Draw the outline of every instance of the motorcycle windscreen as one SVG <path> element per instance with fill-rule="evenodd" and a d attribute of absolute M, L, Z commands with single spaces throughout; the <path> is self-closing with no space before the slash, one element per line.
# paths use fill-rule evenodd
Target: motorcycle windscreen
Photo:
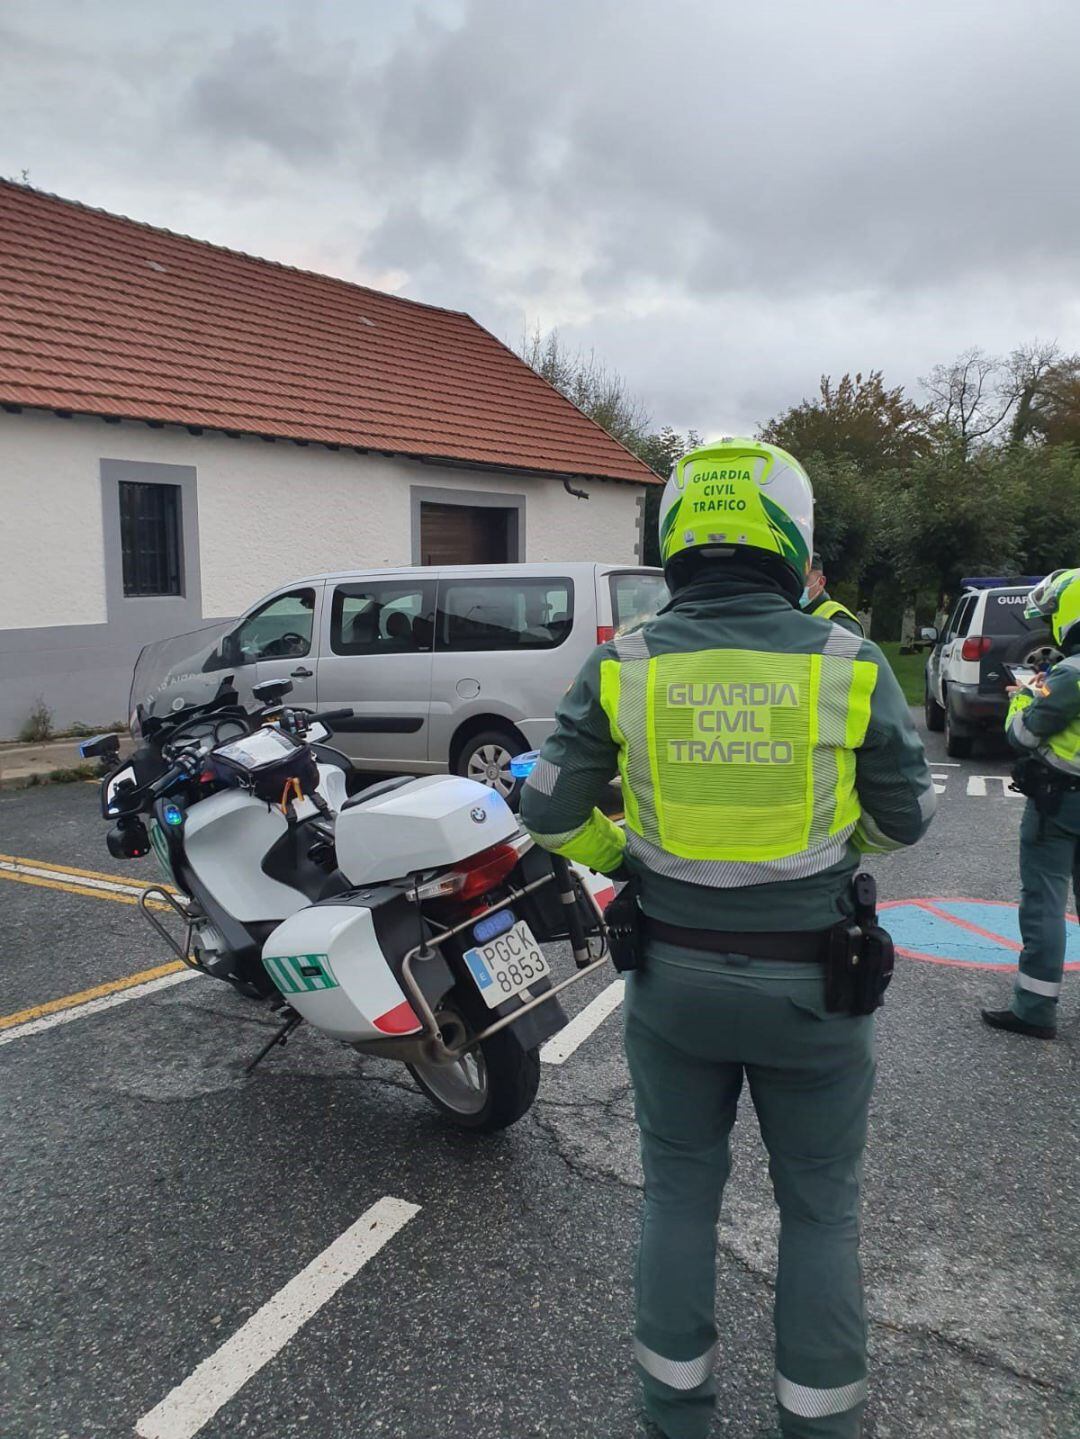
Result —
<path fill-rule="evenodd" d="M 236 622 L 221 622 L 146 645 L 140 653 L 134 669 L 129 707 L 130 719 L 156 717 L 211 700 L 228 670 L 224 659 L 222 642 Z"/>

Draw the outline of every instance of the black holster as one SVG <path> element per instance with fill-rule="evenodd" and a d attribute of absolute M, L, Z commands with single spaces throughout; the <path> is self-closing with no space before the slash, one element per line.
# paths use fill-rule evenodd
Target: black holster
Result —
<path fill-rule="evenodd" d="M 1011 789 L 1030 798 L 1041 816 L 1052 816 L 1060 810 L 1065 792 L 1078 787 L 1077 782 L 1057 773 L 1035 755 L 1020 757 L 1014 765 L 1011 774 Z"/>
<path fill-rule="evenodd" d="M 869 1015 L 881 1006 L 894 969 L 894 947 L 891 935 L 878 923 L 876 881 L 866 872 L 856 875 L 852 883 L 854 910 L 852 918 L 843 920 L 829 931 L 825 968 L 825 990 L 826 1008 L 831 1012 L 843 1012 L 852 1015 Z"/>
<path fill-rule="evenodd" d="M 609 903 L 604 914 L 610 956 L 615 969 L 621 973 L 641 968 L 643 938 L 643 916 L 639 902 L 640 885 L 637 877 L 631 877 L 613 901 Z"/>

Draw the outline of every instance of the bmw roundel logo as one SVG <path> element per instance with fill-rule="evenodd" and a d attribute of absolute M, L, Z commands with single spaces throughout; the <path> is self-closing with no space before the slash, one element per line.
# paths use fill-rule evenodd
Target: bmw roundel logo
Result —
<path fill-rule="evenodd" d="M 487 816 L 486 810 L 483 807 L 477 806 L 470 810 L 470 817 L 474 823 L 480 824 L 486 822 Z"/>

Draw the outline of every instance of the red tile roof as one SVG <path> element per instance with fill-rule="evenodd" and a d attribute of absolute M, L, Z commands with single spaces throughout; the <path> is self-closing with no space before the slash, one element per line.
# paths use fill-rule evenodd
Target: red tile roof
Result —
<path fill-rule="evenodd" d="M 649 482 L 654 473 L 535 374 L 524 362 L 468 316 L 249 256 L 113 215 L 6 181 L 0 181 L 0 403 L 225 430 L 542 472 Z"/>

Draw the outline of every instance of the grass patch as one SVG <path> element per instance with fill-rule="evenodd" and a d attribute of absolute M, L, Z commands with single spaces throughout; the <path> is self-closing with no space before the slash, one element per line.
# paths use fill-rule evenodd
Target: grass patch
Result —
<path fill-rule="evenodd" d="M 67 784 L 90 780 L 95 780 L 101 777 L 95 764 L 87 763 L 67 768 L 60 768 L 47 772 L 29 775 L 25 783 L 25 787 L 34 787 L 53 784 Z"/>
<path fill-rule="evenodd" d="M 899 641 L 881 643 L 879 647 L 887 658 L 910 705 L 922 705 L 924 698 L 924 681 L 927 650 L 922 649 L 910 654 L 901 654 Z"/>

